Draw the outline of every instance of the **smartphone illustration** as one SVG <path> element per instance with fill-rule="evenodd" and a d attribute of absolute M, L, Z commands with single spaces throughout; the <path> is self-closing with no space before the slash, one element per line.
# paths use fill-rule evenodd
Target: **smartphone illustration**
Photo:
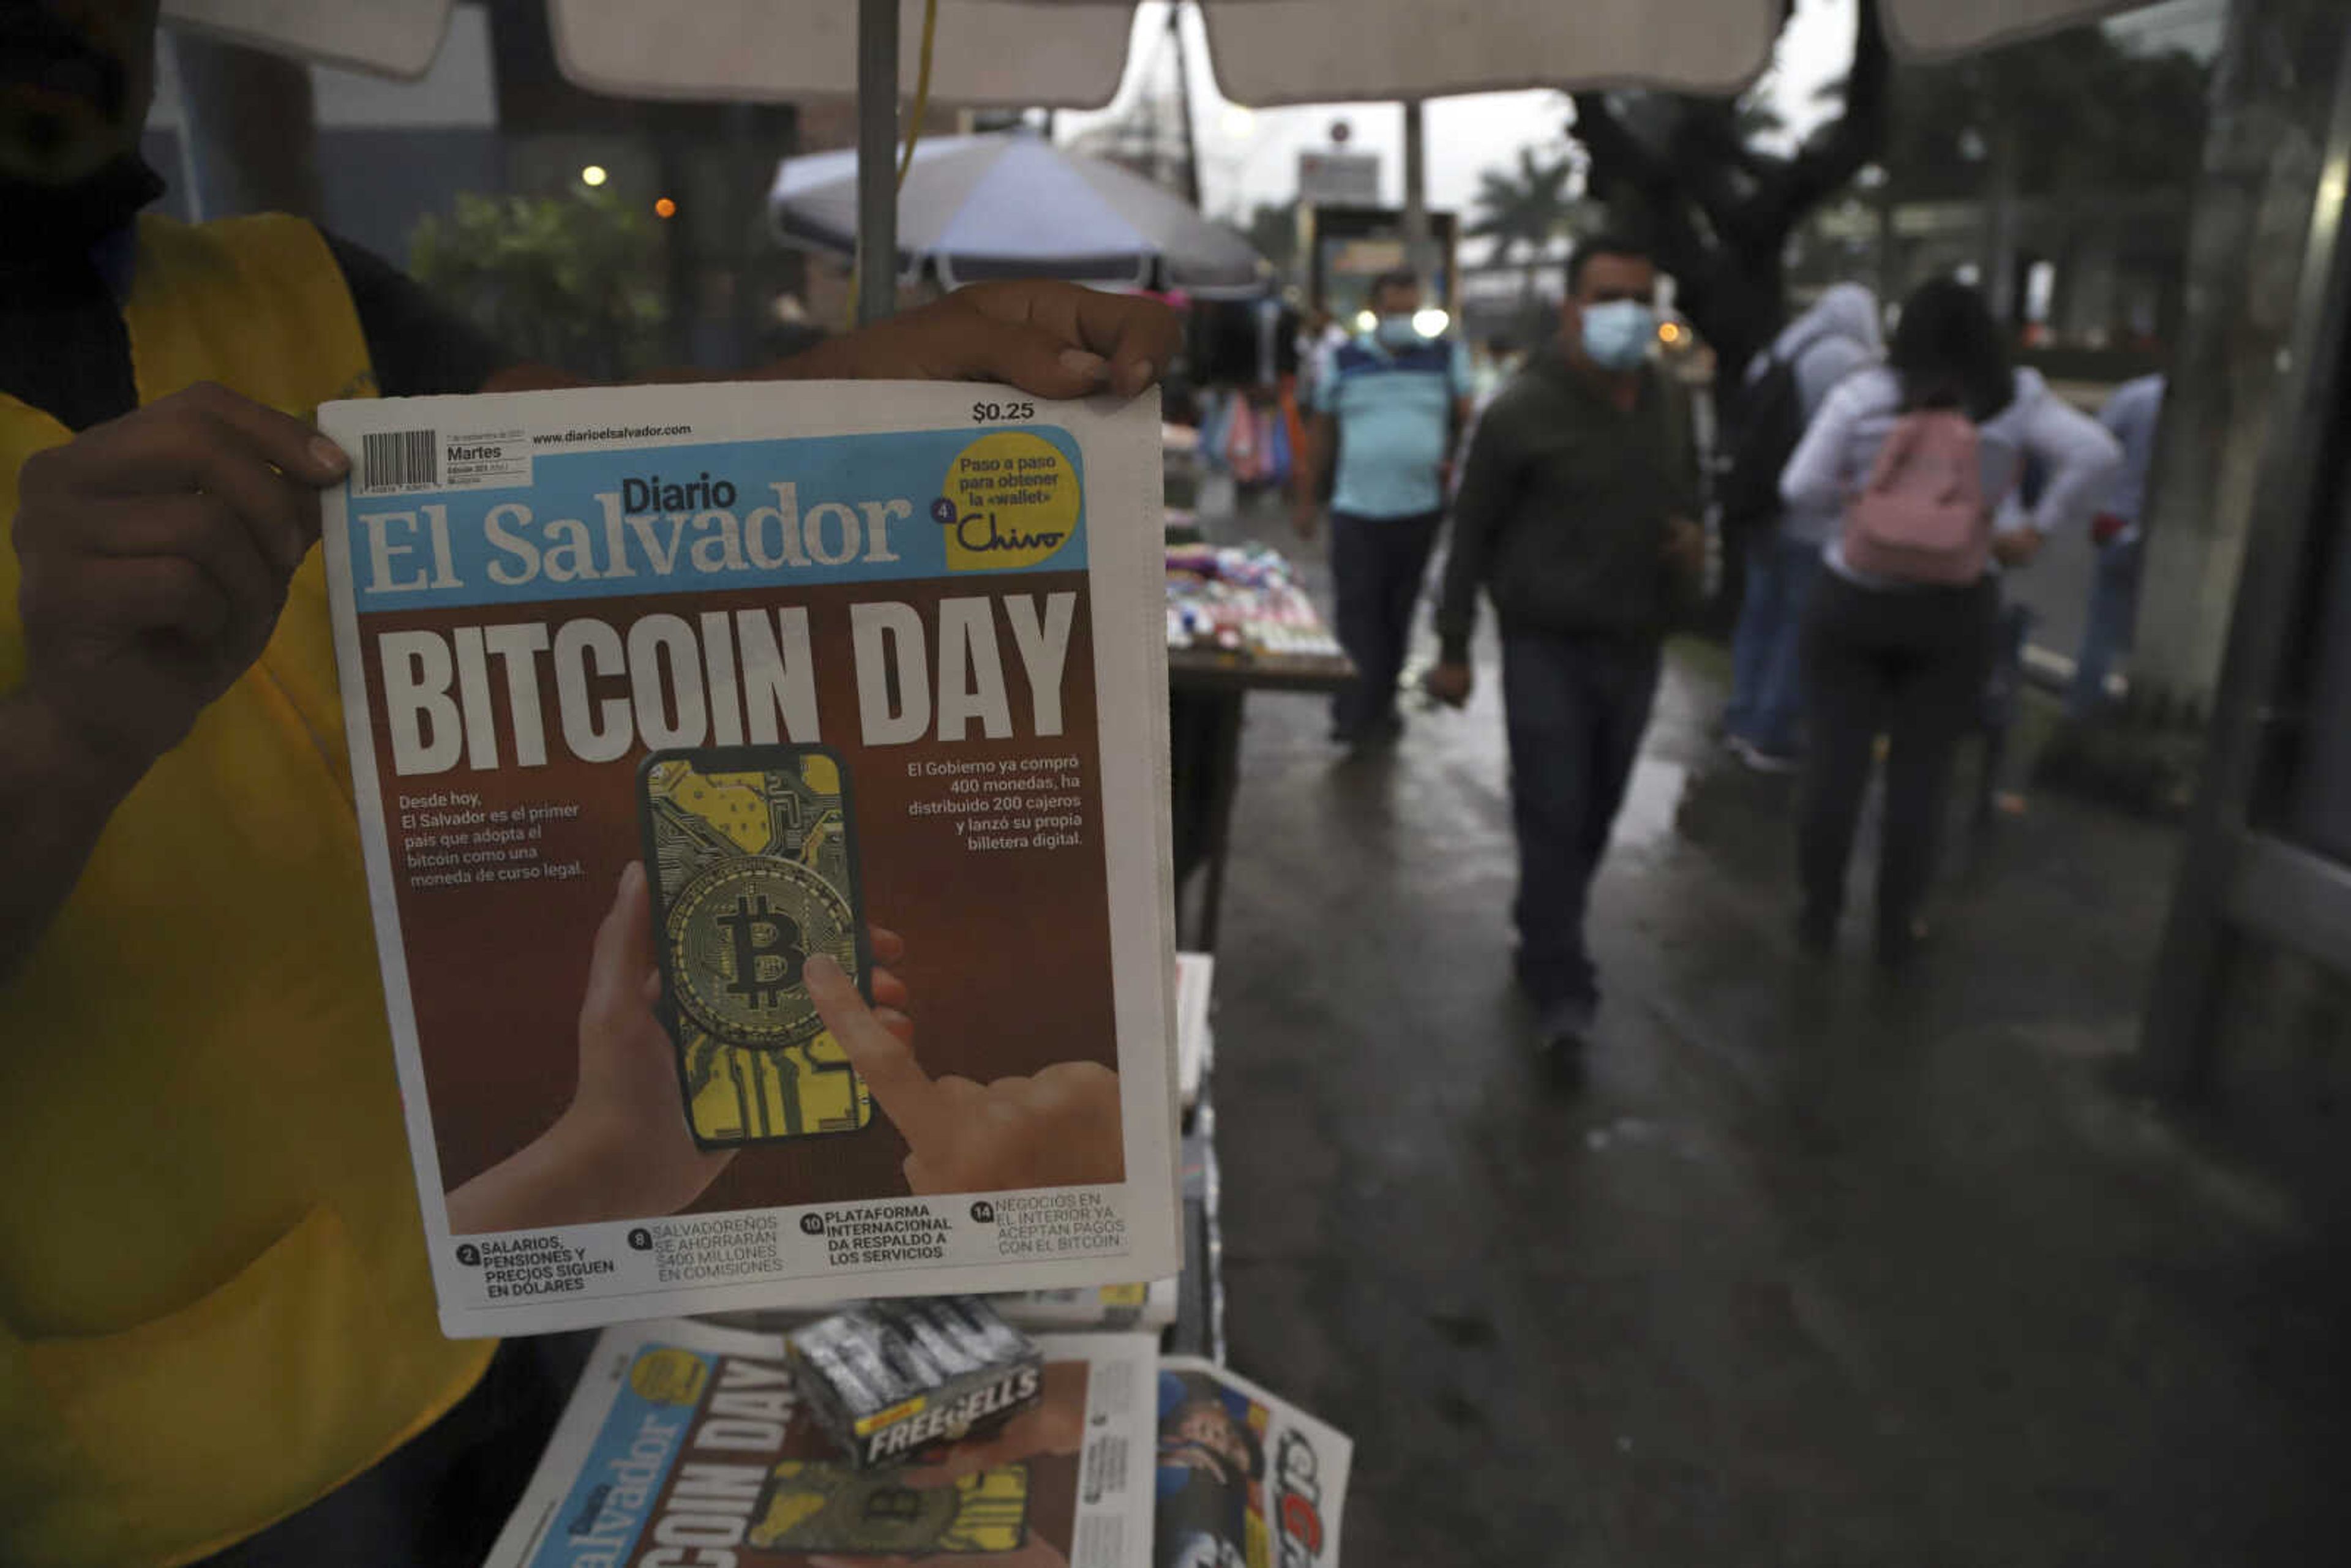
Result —
<path fill-rule="evenodd" d="M 843 1463 L 784 1460 L 774 1467 L 760 1495 L 746 1541 L 755 1550 L 820 1552 L 839 1555 L 987 1554 L 1017 1551 L 1025 1543 L 1030 1477 L 1024 1465 L 1000 1467 L 960 1478 L 951 1485 L 920 1489 L 903 1484 L 904 1471 L 860 1471 Z"/>
<path fill-rule="evenodd" d="M 838 754 L 821 746 L 779 745 L 659 751 L 646 757 L 638 772 L 640 822 L 663 990 L 662 1017 L 674 1040 L 684 1113 L 699 1146 L 723 1147 L 856 1131 L 872 1118 L 869 1092 L 814 1009 L 802 979 L 802 965 L 816 953 L 831 955 L 870 998 L 872 961 L 862 892 L 852 780 Z"/>

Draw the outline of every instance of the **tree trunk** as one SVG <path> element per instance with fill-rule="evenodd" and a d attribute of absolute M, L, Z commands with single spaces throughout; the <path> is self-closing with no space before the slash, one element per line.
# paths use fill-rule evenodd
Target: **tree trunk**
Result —
<path fill-rule="evenodd" d="M 2194 723 L 2209 709 L 2225 644 L 2258 472 L 2278 401 L 2307 228 L 2321 174 L 2327 115 L 2344 47 L 2340 12 L 2327 0 L 2234 0 L 2210 89 L 2210 119 L 2190 225 L 2182 319 L 2151 478 L 2148 551 L 2131 674 L 2135 698 Z"/>
<path fill-rule="evenodd" d="M 183 31 L 171 35 L 183 99 L 183 136 L 188 140 L 187 167 L 194 172 L 197 188 L 186 193 L 191 211 L 206 219 L 261 212 L 282 212 L 316 220 L 321 208 L 310 74 L 306 64 Z"/>
<path fill-rule="evenodd" d="M 2003 113 L 1992 128 L 1988 172 L 1990 188 L 1986 203 L 1982 289 L 1993 319 L 2012 340 L 2021 314 L 2017 290 L 2017 260 L 2019 161 L 2018 131 L 2011 117 Z"/>

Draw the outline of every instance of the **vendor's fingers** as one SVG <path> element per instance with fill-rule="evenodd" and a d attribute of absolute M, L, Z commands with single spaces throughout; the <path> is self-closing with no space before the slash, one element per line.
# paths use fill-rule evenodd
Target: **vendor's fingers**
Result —
<path fill-rule="evenodd" d="M 93 477 L 68 479 L 108 494 L 151 494 L 197 491 L 225 499 L 250 531 L 256 547 L 283 570 L 292 570 L 319 534 L 317 487 L 340 480 L 350 465 L 339 448 L 303 423 L 218 388 L 198 387 L 160 402 L 86 435 L 72 463 Z"/>
<path fill-rule="evenodd" d="M 54 582 L 47 572 L 27 571 L 20 591 L 26 605 L 37 599 L 53 600 L 59 613 L 89 628 L 134 635 L 153 632 L 173 634 L 200 648 L 214 644 L 231 624 L 232 603 L 217 581 L 195 562 L 179 556 L 149 556 L 93 562 L 74 573 L 70 582 Z"/>
<path fill-rule="evenodd" d="M 1103 356 L 1076 345 L 1043 328 L 994 314 L 974 311 L 951 329 L 957 373 L 1001 381 L 1037 396 L 1056 399 L 1081 398 L 1102 391 L 1108 384 L 1109 364 Z"/>
<path fill-rule="evenodd" d="M 891 1007 L 879 1007 L 874 1009 L 874 1018 L 887 1030 L 911 1050 L 914 1038 L 915 1021 L 908 1015 Z"/>
<path fill-rule="evenodd" d="M 185 494 L 148 497 L 96 499 L 82 515 L 93 553 L 117 558 L 172 558 L 194 563 L 219 589 L 229 611 L 226 626 L 252 642 L 255 652 L 274 626 L 285 594 L 287 573 L 262 553 L 227 502 L 209 495 Z"/>
<path fill-rule="evenodd" d="M 825 1026 L 867 1084 L 872 1095 L 914 1151 L 921 1151 L 944 1138 L 943 1103 L 906 1042 L 883 1026 L 838 963 L 828 954 L 811 956 L 803 967 L 803 978 L 811 1000 Z"/>
<path fill-rule="evenodd" d="M 906 950 L 905 939 L 893 930 L 869 925 L 868 933 L 870 949 L 875 961 L 883 965 L 894 964 L 904 959 Z"/>
<path fill-rule="evenodd" d="M 1176 314 L 1160 302 L 1134 296 L 1115 295 L 1065 283 L 1029 282 L 986 286 L 974 291 L 974 303 L 987 311 L 1024 320 L 1043 329 L 1058 342 L 1100 356 L 1106 363 L 1103 378 L 1110 390 L 1130 397 L 1152 384 L 1170 362 L 1181 339 Z"/>

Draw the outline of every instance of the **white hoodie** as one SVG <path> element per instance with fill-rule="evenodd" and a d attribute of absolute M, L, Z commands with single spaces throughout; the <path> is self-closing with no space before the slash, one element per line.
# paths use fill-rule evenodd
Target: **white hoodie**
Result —
<path fill-rule="evenodd" d="M 1758 382 L 1773 362 L 1788 362 L 1793 367 L 1799 406 L 1808 427 L 1834 390 L 1856 371 L 1880 361 L 1884 350 L 1876 298 L 1869 289 L 1854 282 L 1832 285 L 1813 305 L 1780 331 L 1769 352 L 1751 362 L 1746 379 Z M 1824 546 L 1837 534 L 1841 515 L 1838 509 L 1790 505 L 1780 525 L 1784 538 Z"/>

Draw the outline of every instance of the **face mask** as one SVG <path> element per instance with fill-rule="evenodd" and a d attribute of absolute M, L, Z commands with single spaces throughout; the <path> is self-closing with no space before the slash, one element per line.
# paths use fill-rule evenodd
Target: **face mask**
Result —
<path fill-rule="evenodd" d="M 1636 300 L 1627 299 L 1584 307 L 1582 313 L 1582 339 L 1585 353 L 1598 367 L 1614 371 L 1629 371 L 1643 364 L 1656 338 L 1657 321 L 1653 308 Z"/>
<path fill-rule="evenodd" d="M 1400 351 L 1419 346 L 1425 340 L 1416 327 L 1412 313 L 1384 315 L 1379 319 L 1374 330 L 1375 340 L 1391 350 Z"/>

